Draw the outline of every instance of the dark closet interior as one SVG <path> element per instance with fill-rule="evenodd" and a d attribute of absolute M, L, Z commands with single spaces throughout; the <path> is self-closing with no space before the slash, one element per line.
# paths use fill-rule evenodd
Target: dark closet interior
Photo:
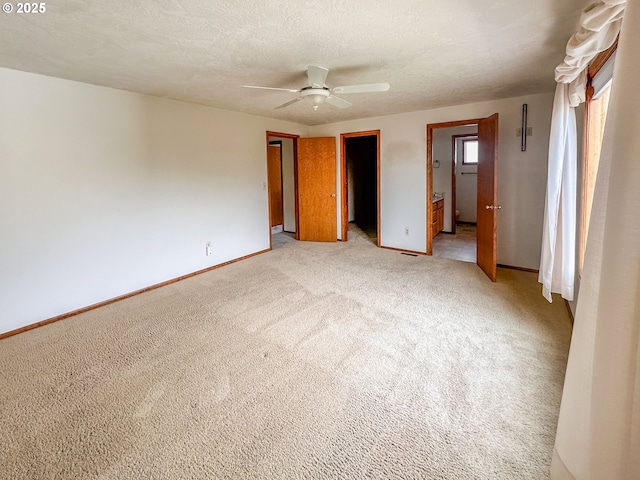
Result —
<path fill-rule="evenodd" d="M 347 164 L 348 180 L 348 195 L 354 197 L 349 199 L 349 222 L 354 223 L 369 235 L 377 232 L 378 213 L 377 208 L 378 203 L 377 192 L 377 136 L 364 136 L 347 138 L 345 147 Z"/>

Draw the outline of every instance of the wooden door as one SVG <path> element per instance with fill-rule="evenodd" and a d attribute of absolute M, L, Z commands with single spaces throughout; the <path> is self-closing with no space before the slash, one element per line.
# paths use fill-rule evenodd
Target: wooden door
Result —
<path fill-rule="evenodd" d="M 498 113 L 487 118 L 480 120 L 478 124 L 478 137 L 479 143 L 478 166 L 477 217 L 477 264 L 487 275 L 492 281 L 496 282 L 496 262 L 497 204 L 497 181 Z"/>
<path fill-rule="evenodd" d="M 267 150 L 268 178 L 269 188 L 270 227 L 278 225 L 283 225 L 284 220 L 283 207 L 282 169 L 281 164 L 281 146 L 268 145 Z"/>
<path fill-rule="evenodd" d="M 299 221 L 298 226 L 299 240 L 306 241 L 337 241 L 336 167 L 336 137 L 324 137 L 320 138 L 298 138 L 297 176 L 298 182 L 298 209 Z"/>

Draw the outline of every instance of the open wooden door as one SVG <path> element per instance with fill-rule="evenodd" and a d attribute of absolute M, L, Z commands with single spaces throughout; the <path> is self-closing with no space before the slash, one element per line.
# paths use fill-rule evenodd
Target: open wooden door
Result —
<path fill-rule="evenodd" d="M 270 203 L 270 227 L 284 225 L 283 199 L 281 153 L 281 147 L 278 145 L 268 145 L 267 150 L 268 180 Z"/>
<path fill-rule="evenodd" d="M 298 138 L 297 172 L 298 186 L 298 212 L 299 218 L 298 225 L 299 241 L 322 241 L 333 242 L 337 241 L 336 171 L 336 137 L 323 137 L 319 138 Z"/>
<path fill-rule="evenodd" d="M 487 275 L 492 281 L 496 282 L 497 267 L 496 254 L 497 210 L 501 208 L 497 203 L 497 179 L 498 113 L 478 122 L 478 138 L 479 142 L 478 163 L 477 220 L 477 264 Z"/>

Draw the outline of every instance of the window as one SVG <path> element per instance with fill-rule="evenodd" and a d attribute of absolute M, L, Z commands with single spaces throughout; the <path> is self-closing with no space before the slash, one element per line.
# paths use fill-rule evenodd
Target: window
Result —
<path fill-rule="evenodd" d="M 615 50 L 617 42 L 611 48 L 597 56 L 589 67 L 589 83 L 587 89 L 585 117 L 585 137 L 582 170 L 582 188 L 579 251 L 579 258 L 578 271 L 581 275 L 584 260 L 584 256 L 587 240 L 595 186 L 609 101 L 610 86 L 615 58 Z"/>
<path fill-rule="evenodd" d="M 462 165 L 477 164 L 478 162 L 478 138 L 473 138 L 471 139 L 462 139 Z"/>

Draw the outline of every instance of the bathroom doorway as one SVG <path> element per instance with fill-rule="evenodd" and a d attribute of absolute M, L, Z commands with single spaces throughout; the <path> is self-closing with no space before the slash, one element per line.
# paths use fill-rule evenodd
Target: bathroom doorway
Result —
<path fill-rule="evenodd" d="M 380 227 L 379 210 L 380 200 L 379 177 L 379 148 L 380 142 L 379 131 L 370 131 L 341 134 L 342 203 L 342 240 L 347 242 L 349 229 L 356 230 L 359 234 L 364 236 L 379 247 L 380 243 Z"/>
<path fill-rule="evenodd" d="M 432 254 L 435 256 L 476 263 L 477 224 L 477 175 L 478 147 L 477 124 L 468 125 L 437 129 L 433 133 L 433 209 L 442 211 L 443 221 L 439 227 L 432 228 L 433 242 Z"/>
<path fill-rule="evenodd" d="M 498 113 L 486 118 L 431 124 L 427 124 L 427 255 L 439 255 L 466 261 L 475 261 L 492 281 L 496 281 L 497 269 L 496 243 L 497 237 L 497 211 L 501 208 L 497 203 L 497 173 Z M 468 192 L 475 205 L 466 198 L 462 192 Z M 472 252 L 475 243 L 475 258 Z"/>

